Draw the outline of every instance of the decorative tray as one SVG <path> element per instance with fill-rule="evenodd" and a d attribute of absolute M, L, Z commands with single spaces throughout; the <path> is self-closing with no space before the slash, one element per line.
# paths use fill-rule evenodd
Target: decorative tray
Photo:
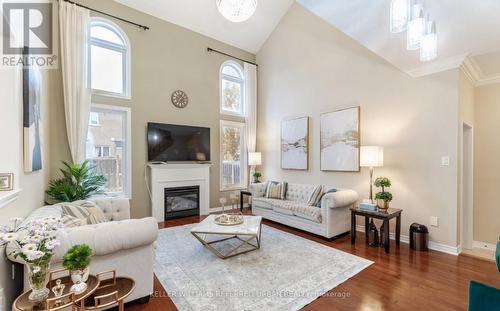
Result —
<path fill-rule="evenodd" d="M 244 222 L 243 217 L 244 216 L 240 213 L 233 214 L 233 213 L 226 213 L 216 216 L 214 220 L 216 224 L 221 225 L 228 226 L 232 226 L 241 224 Z"/>

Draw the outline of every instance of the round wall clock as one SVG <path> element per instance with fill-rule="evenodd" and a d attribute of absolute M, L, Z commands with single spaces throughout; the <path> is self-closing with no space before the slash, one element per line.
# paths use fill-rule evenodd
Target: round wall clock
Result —
<path fill-rule="evenodd" d="M 184 91 L 180 90 L 177 90 L 173 92 L 171 96 L 171 100 L 173 105 L 178 108 L 185 108 L 188 104 L 188 97 L 186 93 Z"/>

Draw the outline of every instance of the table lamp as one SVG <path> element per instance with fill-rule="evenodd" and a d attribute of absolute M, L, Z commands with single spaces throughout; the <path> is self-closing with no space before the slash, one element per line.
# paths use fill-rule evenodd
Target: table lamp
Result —
<path fill-rule="evenodd" d="M 262 175 L 254 169 L 258 166 L 262 164 L 262 156 L 260 152 L 249 152 L 248 155 L 248 165 L 251 166 L 250 172 L 254 171 L 253 175 L 254 179 L 254 183 L 256 183 L 260 182 L 258 178 Z"/>
<path fill-rule="evenodd" d="M 373 173 L 374 167 L 383 167 L 383 147 L 379 146 L 361 146 L 360 155 L 360 167 L 370 167 L 370 200 L 373 204 L 373 189 L 372 191 L 373 183 Z"/>

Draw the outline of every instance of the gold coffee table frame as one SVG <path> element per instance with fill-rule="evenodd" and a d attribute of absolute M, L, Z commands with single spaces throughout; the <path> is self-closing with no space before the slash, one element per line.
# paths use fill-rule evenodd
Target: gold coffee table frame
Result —
<path fill-rule="evenodd" d="M 213 227 L 213 230 L 197 230 L 197 226 L 191 230 L 191 234 L 206 248 L 216 256 L 222 259 L 226 259 L 260 249 L 261 243 L 261 233 L 262 225 L 260 216 L 244 216 L 245 218 L 250 217 L 259 217 L 259 222 L 257 226 L 253 226 L 257 228 L 256 232 L 245 232 L 246 230 L 237 230 L 245 225 L 245 221 L 242 225 L 230 226 L 222 226 L 218 225 L 218 227 L 223 227 L 219 231 L 217 227 Z M 240 242 L 234 247 L 223 253 L 212 246 L 212 245 L 226 241 L 232 240 L 234 239 Z M 215 240 L 206 240 L 210 236 L 224 236 L 223 238 Z M 204 220 L 204 222 L 209 222 L 213 221 L 213 214 Z M 241 247 L 247 245 L 251 248 L 240 251 Z M 229 229 L 234 226 L 234 230 Z"/>

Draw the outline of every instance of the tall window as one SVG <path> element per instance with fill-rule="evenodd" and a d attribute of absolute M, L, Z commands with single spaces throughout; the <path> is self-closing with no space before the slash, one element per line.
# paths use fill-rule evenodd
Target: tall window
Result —
<path fill-rule="evenodd" d="M 221 66 L 220 75 L 220 107 L 221 113 L 240 116 L 244 117 L 245 111 L 244 95 L 245 85 L 243 71 L 240 65 L 233 61 L 227 61 Z"/>
<path fill-rule="evenodd" d="M 228 190 L 246 188 L 246 164 L 247 162 L 246 157 L 245 130 L 245 124 L 241 122 L 236 122 L 221 120 L 220 123 L 220 132 L 221 148 L 220 152 L 221 156 L 221 190 Z"/>
<path fill-rule="evenodd" d="M 130 167 L 131 154 L 130 143 L 130 109 L 121 107 L 92 104 L 91 109 L 86 146 L 86 157 L 89 162 L 95 165 L 95 172 L 106 177 L 107 181 L 105 187 L 105 191 L 108 195 L 125 196 L 130 196 L 130 185 L 131 174 Z"/>
<path fill-rule="evenodd" d="M 105 19 L 99 18 L 92 18 L 90 25 L 90 31 L 88 73 L 89 84 L 93 94 L 130 98 L 130 84 L 129 63 L 130 55 L 128 39 L 124 33 L 117 25 Z"/>

